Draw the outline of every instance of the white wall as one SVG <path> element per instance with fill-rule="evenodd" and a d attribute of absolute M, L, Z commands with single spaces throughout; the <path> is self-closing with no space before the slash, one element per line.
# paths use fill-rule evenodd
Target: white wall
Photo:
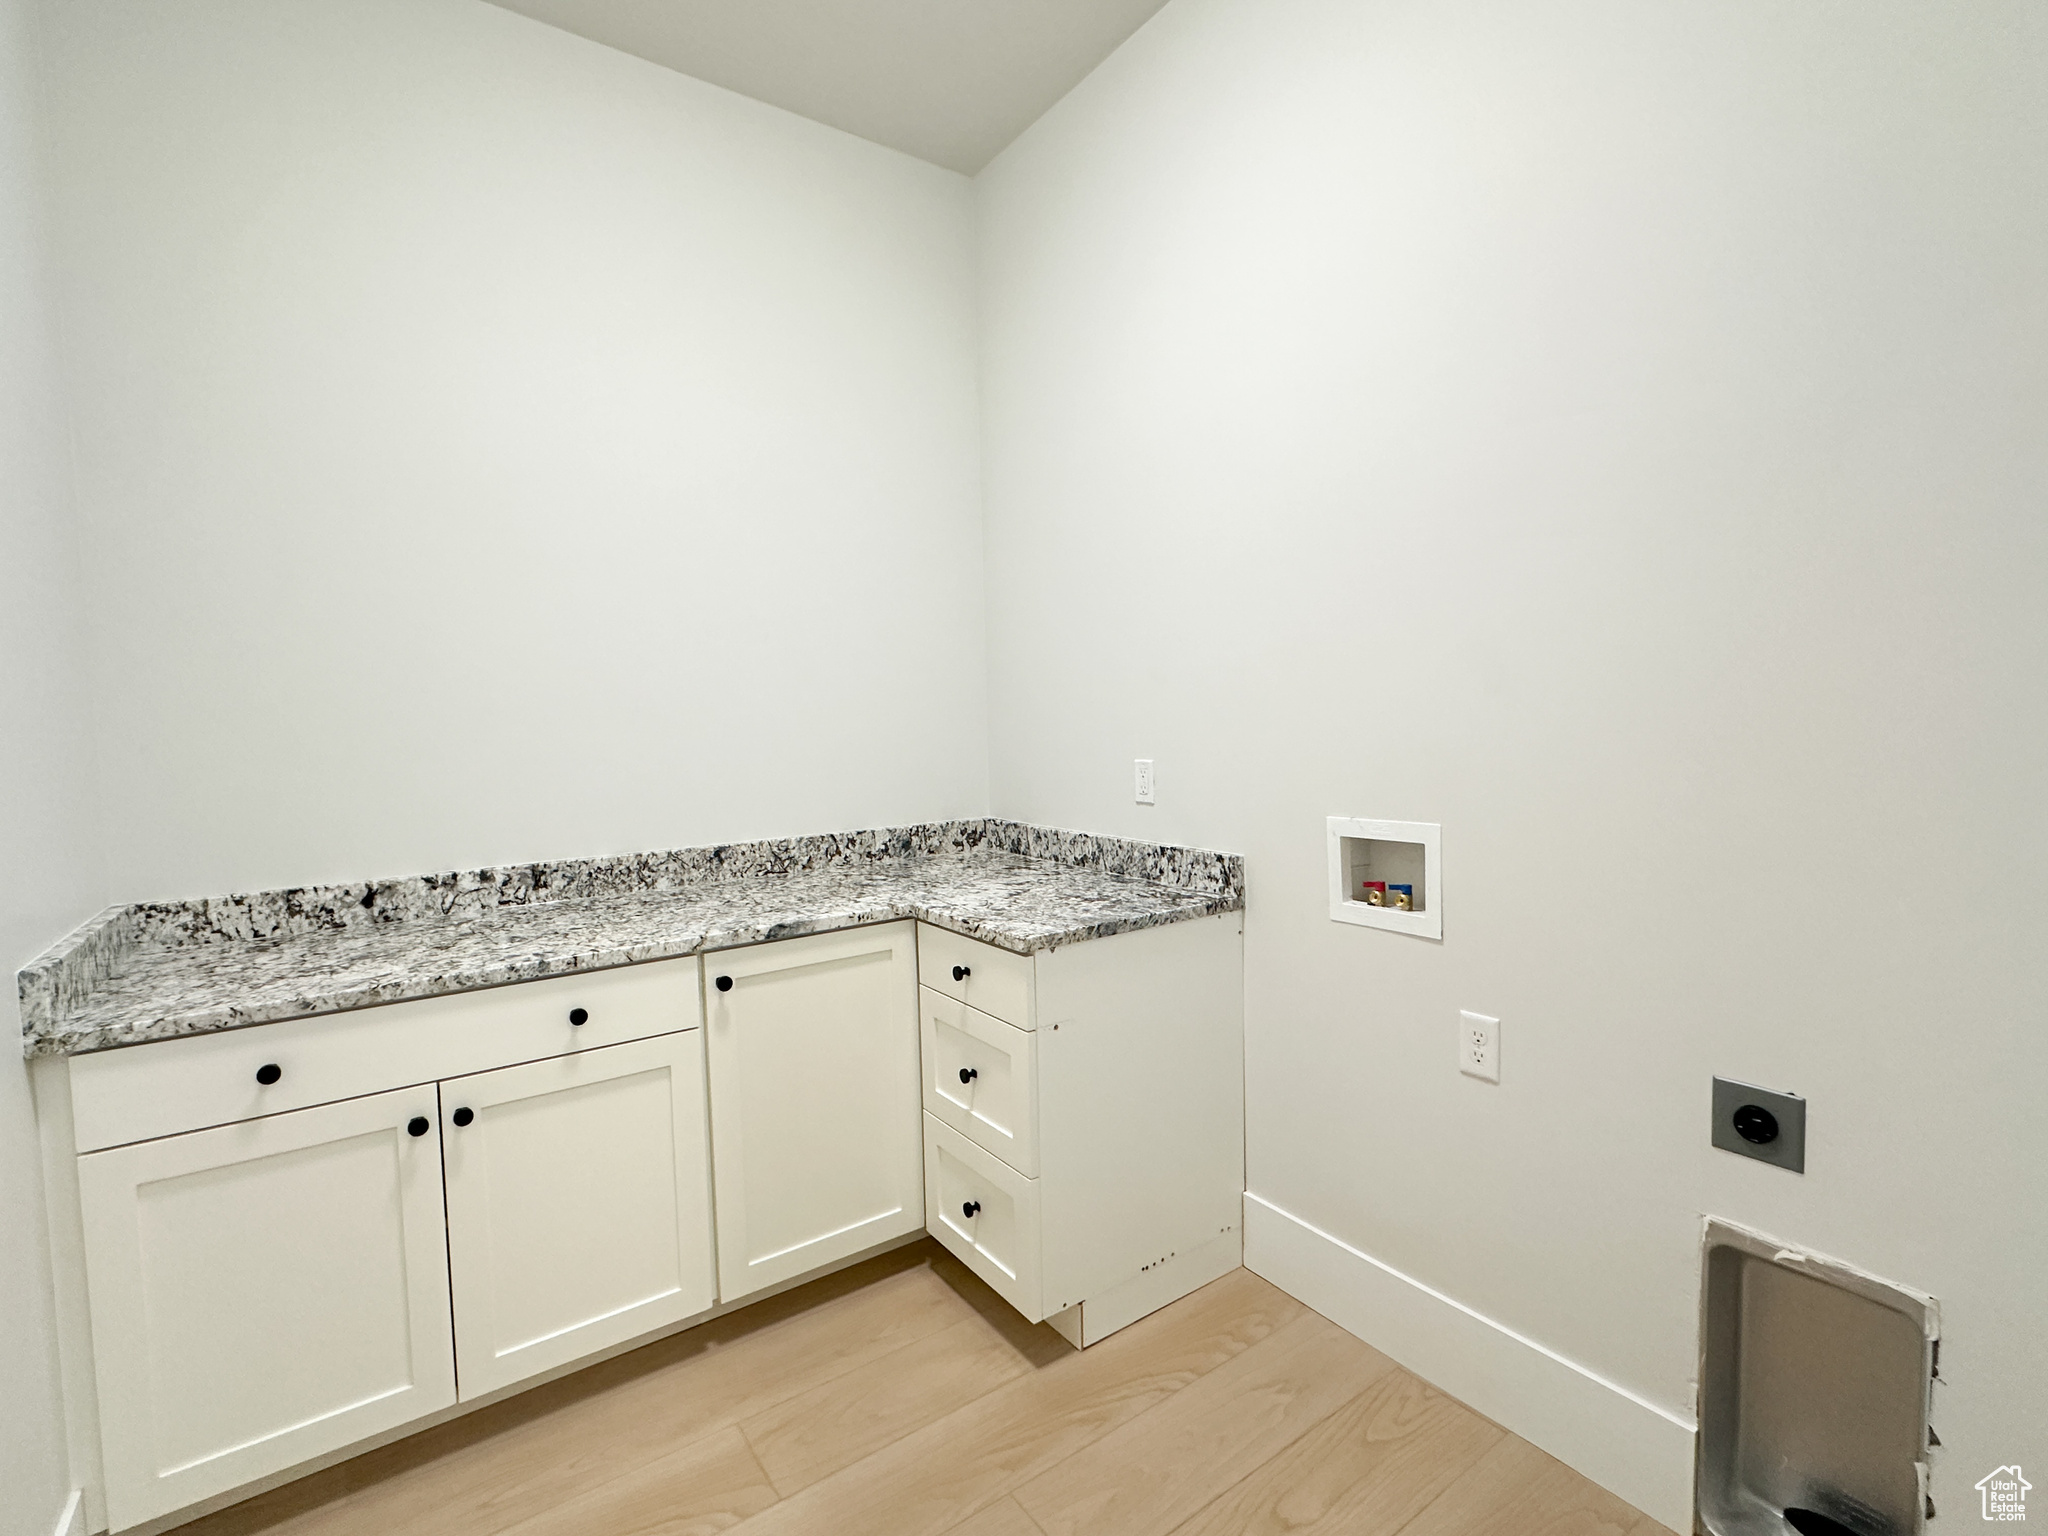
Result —
<path fill-rule="evenodd" d="M 1177 0 L 971 187 L 958 178 L 467 0 L 97 0 L 50 5 L 54 234 L 91 634 L 90 678 L 67 675 L 65 492 L 39 355 L 18 76 L 0 80 L 0 314 L 8 467 L 8 804 L 35 902 L 3 936 L 22 955 L 107 896 L 137 898 L 994 810 L 1248 853 L 1249 1180 L 1258 1194 L 1681 1418 L 1690 1410 L 1698 1215 L 1712 1210 L 1938 1294 L 1947 1318 L 1936 1499 L 1964 1519 L 1976 1477 L 2048 1445 L 2037 1173 L 2048 1150 L 2043 761 L 2048 369 L 2048 30 L 2024 0 L 1819 6 L 1400 0 Z M 1444 822 L 1448 905 L 1442 946 L 1327 921 L 1320 830 L 1330 812 Z M 0 1236 L 7 1302 L 1 1517 L 38 1530 L 56 1490 L 43 1294 L 32 1248 Z M 1707 1150 L 1706 1084 L 1716 1070 L 1806 1092 L 1814 1114 L 1804 1179 Z M 1456 1076 L 1451 1022 L 1462 1005 L 1505 1017 L 1503 1085 Z M 83 691 L 97 701 L 106 881 L 82 850 L 91 762 L 65 709 Z M 0 1232 L 40 1230 L 14 1154 Z M 1159 759 L 1161 806 L 1129 804 L 1129 759 Z M 0 1137 L 26 1137 L 20 1079 L 0 1078 Z M 977 420 L 988 478 L 985 670 Z M 981 238 L 979 419 L 972 206 Z"/>
<path fill-rule="evenodd" d="M 981 176 L 993 799 L 1000 814 L 1246 852 L 1250 1187 L 1277 1205 L 1684 1420 L 1692 1409 L 1699 1215 L 1711 1210 L 1939 1295 L 1947 1320 L 1935 1499 L 1968 1521 L 1975 1479 L 2002 1462 L 2048 1459 L 2048 1334 L 2040 1323 L 2048 1074 L 2048 833 L 2039 786 L 2048 744 L 2048 517 L 2048 20 L 2021 0 L 1821 6 L 1573 0 L 1177 0 Z M 1447 897 L 1442 945 L 1328 921 L 1322 835 L 1326 814 L 1441 821 Z M 1708 1149 L 1708 1078 L 1716 1071 L 1810 1095 L 1809 1169 L 1803 1179 Z M 1503 1084 L 1458 1077 L 1452 1028 L 1460 1006 L 1504 1018 Z M 1158 809 L 1131 804 L 1131 758 L 1157 757 Z"/>
<path fill-rule="evenodd" d="M 958 176 L 472 0 L 99 0 L 50 6 L 54 217 L 106 784 L 102 821 L 114 891 L 124 900 L 985 813 L 986 783 L 970 183 Z"/>
<path fill-rule="evenodd" d="M 24 0 L 0 0 L 0 574 L 0 809 L 0 976 L 13 971 L 103 904 L 104 888 L 89 812 L 93 768 L 84 709 L 78 554 L 70 523 L 63 429 L 54 366 L 41 241 L 43 219 L 31 6 Z M 0 1536 L 50 1536 L 70 1491 L 56 1370 L 53 1313 L 37 1146 L 26 1072 L 18 1052 L 0 1052 Z M 11 1035 L 19 1033 L 10 985 L 0 1009 Z"/>

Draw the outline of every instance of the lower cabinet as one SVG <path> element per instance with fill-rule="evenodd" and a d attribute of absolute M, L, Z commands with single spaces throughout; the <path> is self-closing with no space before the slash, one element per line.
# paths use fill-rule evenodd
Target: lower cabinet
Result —
<path fill-rule="evenodd" d="M 265 1035 L 264 1028 L 146 1045 L 65 1074 L 73 1128 L 114 1137 L 128 1124 L 146 1135 L 76 1156 L 76 1230 L 98 1412 L 107 1527 L 122 1532 L 706 1312 L 715 1298 L 699 970 L 694 958 L 417 1004 L 398 1004 Z M 250 1116 L 245 1101 L 272 1090 L 341 1096 Z M 349 1096 L 364 1081 L 406 1082 L 415 1085 Z M 152 1076 L 178 1089 L 154 1103 L 144 1090 Z M 202 1115 L 245 1116 L 207 1126 Z"/>
<path fill-rule="evenodd" d="M 449 1252 L 459 1394 L 465 1402 L 706 1310 L 715 1299 L 700 1037 L 695 1030 L 497 1070 L 441 1083 Z"/>
<path fill-rule="evenodd" d="M 436 1091 L 430 1084 L 92 1153 L 77 1160 L 109 1520 L 116 1531 L 442 1409 L 456 1402 L 443 1210 Z"/>
<path fill-rule="evenodd" d="M 705 956 L 706 1026 L 721 1297 L 726 1303 L 924 1226 L 916 954 L 913 924 L 907 921 L 762 944 Z"/>
<path fill-rule="evenodd" d="M 1043 1320 L 1084 1347 L 1236 1267 L 1242 1257 L 1242 1131 L 1241 920 L 1233 913 L 1115 935 L 1022 957 L 958 935 L 921 928 L 927 1224 L 930 1233 L 1032 1322 Z"/>
<path fill-rule="evenodd" d="M 926 1229 L 1023 1313 L 1086 1345 L 1237 1263 L 1242 1179 L 1241 929 L 1234 914 L 1021 956 L 931 928 L 920 990 L 919 925 L 904 920 L 483 992 L 46 1064 L 36 1080 L 47 1145 L 63 1148 L 64 1176 L 51 1183 L 62 1304 L 90 1336 L 63 1328 L 67 1390 L 96 1396 L 107 1525 L 120 1533 L 392 1432 Z"/>

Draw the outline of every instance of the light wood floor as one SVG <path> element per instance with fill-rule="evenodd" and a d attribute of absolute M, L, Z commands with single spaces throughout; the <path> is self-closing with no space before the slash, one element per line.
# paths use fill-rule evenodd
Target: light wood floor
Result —
<path fill-rule="evenodd" d="M 1081 1353 L 1043 1326 L 1029 1326 L 937 1245 L 925 1241 L 362 1457 L 179 1529 L 179 1536 L 709 1536 L 1241 1536 L 1284 1532 L 1373 1536 L 1669 1536 L 1660 1525 L 1446 1396 L 1243 1269 Z"/>

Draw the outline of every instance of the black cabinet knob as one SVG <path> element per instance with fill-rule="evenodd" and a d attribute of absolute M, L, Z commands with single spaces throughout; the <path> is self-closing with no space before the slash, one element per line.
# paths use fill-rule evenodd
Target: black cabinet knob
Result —
<path fill-rule="evenodd" d="M 952 979 L 957 982 L 963 981 L 971 975 L 971 967 L 956 964 L 951 970 Z"/>
<path fill-rule="evenodd" d="M 266 1086 L 273 1085 L 280 1081 L 282 1073 L 279 1065 L 273 1063 L 260 1066 L 255 1074 L 257 1083 Z"/>
<path fill-rule="evenodd" d="M 964 1217 L 971 1219 L 978 1215 L 981 1208 L 980 1202 L 971 1200 L 963 1203 L 962 1209 Z"/>
<path fill-rule="evenodd" d="M 964 1067 L 959 1070 L 958 1076 L 961 1083 L 965 1086 L 978 1078 L 978 1069 Z"/>
<path fill-rule="evenodd" d="M 474 1111 L 467 1106 L 456 1108 L 452 1115 L 453 1123 L 458 1127 L 466 1127 L 474 1121 Z"/>
<path fill-rule="evenodd" d="M 1763 1145 L 1775 1140 L 1779 1133 L 1778 1121 L 1770 1111 L 1758 1105 L 1746 1104 L 1737 1109 L 1732 1116 L 1732 1123 L 1739 1135 L 1752 1144 Z"/>
<path fill-rule="evenodd" d="M 581 1026 L 587 1022 L 589 1016 L 587 1011 L 580 1007 L 572 1009 L 569 1014 L 569 1023 L 573 1026 Z"/>
<path fill-rule="evenodd" d="M 425 1116 L 415 1116 L 407 1123 L 407 1130 L 410 1136 L 417 1138 L 426 1135 L 430 1128 L 430 1121 Z"/>
<path fill-rule="evenodd" d="M 731 991 L 733 985 L 733 978 L 729 975 L 720 975 L 714 981 L 715 989 L 722 993 Z"/>

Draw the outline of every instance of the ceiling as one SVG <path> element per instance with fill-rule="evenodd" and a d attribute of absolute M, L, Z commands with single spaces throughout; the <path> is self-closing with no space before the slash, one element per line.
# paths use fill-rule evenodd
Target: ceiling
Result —
<path fill-rule="evenodd" d="M 1162 7 L 1165 0 L 494 0 L 509 9 L 698 78 L 959 171 L 974 174 Z"/>

